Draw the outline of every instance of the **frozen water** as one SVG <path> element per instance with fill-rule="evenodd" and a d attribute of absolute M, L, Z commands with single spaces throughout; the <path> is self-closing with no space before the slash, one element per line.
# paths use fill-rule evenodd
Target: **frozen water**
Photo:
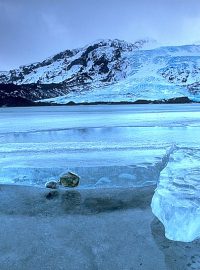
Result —
<path fill-rule="evenodd" d="M 200 236 L 200 165 L 200 148 L 178 148 L 171 156 L 168 165 L 161 173 L 159 183 L 152 200 L 152 210 L 153 212 L 165 226 L 166 237 L 172 240 L 188 242 L 192 241 Z"/>
<path fill-rule="evenodd" d="M 0 134 L 7 133 L 21 134 L 23 132 L 53 131 L 57 131 L 75 128 L 92 128 L 96 127 L 100 128 L 109 127 L 170 127 L 200 126 L 200 112 L 198 104 L 157 105 L 147 104 L 145 105 L 138 105 L 88 106 L 83 106 L 41 107 L 17 108 L 0 108 Z"/>
<path fill-rule="evenodd" d="M 189 143 L 193 146 L 199 142 L 198 136 L 200 119 L 199 105 L 170 105 L 98 106 L 52 107 L 18 108 L 0 108 L 0 182 L 12 182 L 42 185 L 48 180 L 55 179 L 68 170 L 76 171 L 81 177 L 81 187 L 90 186 L 94 187 L 111 186 L 137 186 L 155 184 L 158 180 L 161 166 L 167 150 L 173 143 L 185 146 Z"/>
<path fill-rule="evenodd" d="M 126 187 L 139 187 L 159 183 L 152 201 L 152 209 L 154 213 L 164 224 L 167 237 L 174 240 L 190 241 L 200 236 L 200 223 L 199 219 L 200 213 L 200 171 L 199 167 L 200 157 L 200 135 L 200 106 L 196 104 L 184 104 L 180 105 L 137 105 L 103 106 L 48 107 L 22 108 L 0 108 L 0 183 L 16 182 L 20 184 L 43 185 L 47 180 L 58 179 L 61 174 L 69 170 L 76 171 L 81 177 L 81 183 L 79 188 Z M 171 146 L 176 144 L 176 148 Z"/>
<path fill-rule="evenodd" d="M 165 105 L 135 105 L 133 106 L 94 106 L 58 107 L 16 108 L 5 108 L 0 110 L 0 127 L 1 181 L 20 181 L 29 180 L 33 183 L 46 181 L 48 177 L 56 177 L 61 173 L 69 169 L 75 170 L 84 175 L 89 183 L 93 183 L 103 177 L 107 177 L 108 171 L 117 170 L 122 167 L 119 179 L 133 179 L 130 175 L 130 167 L 135 168 L 135 166 L 142 168 L 152 166 L 159 160 L 161 160 L 167 148 L 173 144 L 179 143 L 184 146 L 190 143 L 190 145 L 196 145 L 198 138 L 199 131 L 198 127 L 200 120 L 200 114 L 196 105 L 177 105 L 173 106 Z M 92 174 L 92 170 L 102 172 L 97 178 L 96 172 L 93 176 L 93 180 L 88 180 Z"/>

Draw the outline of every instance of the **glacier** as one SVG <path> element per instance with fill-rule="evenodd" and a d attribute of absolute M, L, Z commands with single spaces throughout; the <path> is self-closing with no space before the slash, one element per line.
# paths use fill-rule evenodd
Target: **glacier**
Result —
<path fill-rule="evenodd" d="M 98 84 L 93 87 L 86 87 L 80 91 L 76 92 L 70 92 L 66 95 L 61 96 L 54 98 L 45 99 L 42 101 L 60 104 L 65 104 L 71 101 L 76 103 L 107 102 L 133 102 L 140 99 L 149 100 L 160 100 L 181 97 L 188 97 L 192 100 L 196 101 L 200 101 L 199 90 L 199 86 L 194 87 L 199 80 L 200 54 L 200 46 L 196 45 L 186 45 L 184 46 L 178 46 L 162 47 L 149 50 L 137 50 L 133 52 L 126 52 L 123 58 L 125 63 L 123 68 L 125 75 L 120 74 L 119 78 L 111 84 L 105 85 Z"/>
<path fill-rule="evenodd" d="M 115 39 L 113 40 L 107 39 L 97 41 L 80 48 L 72 50 L 67 50 L 59 53 L 40 62 L 22 66 L 16 69 L 5 72 L 0 72 L 0 95 L 2 98 L 2 104 L 6 105 L 14 99 L 19 98 L 24 98 L 33 102 L 44 102 L 56 104 L 66 104 L 70 102 L 78 103 L 90 103 L 97 102 L 101 103 L 118 102 L 134 102 L 141 99 L 149 101 L 158 100 L 160 101 L 165 100 L 186 97 L 190 100 L 198 102 L 200 99 L 200 45 L 191 45 L 155 47 L 147 49 L 150 40 L 142 40 L 131 43 Z"/>

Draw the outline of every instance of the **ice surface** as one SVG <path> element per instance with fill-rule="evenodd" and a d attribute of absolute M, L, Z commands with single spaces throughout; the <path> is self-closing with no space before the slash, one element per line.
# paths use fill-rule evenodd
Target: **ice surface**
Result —
<path fill-rule="evenodd" d="M 200 112 L 198 104 L 193 104 L 159 105 L 145 104 L 147 105 L 135 105 L 91 106 L 53 107 L 7 108 L 0 108 L 0 133 L 12 133 L 17 136 L 24 132 L 53 131 L 57 131 L 75 128 L 92 128 L 97 127 L 99 128 L 110 127 L 171 127 L 200 126 Z"/>
<path fill-rule="evenodd" d="M 69 170 L 76 171 L 81 177 L 80 189 L 89 188 L 94 189 L 106 187 L 117 188 L 138 187 L 159 184 L 152 201 L 152 209 L 154 213 L 164 224 L 167 237 L 174 240 L 190 241 L 200 236 L 200 197 L 199 193 L 200 187 L 200 171 L 199 167 L 200 161 L 200 108 L 199 104 L 187 104 L 183 105 L 154 105 L 90 106 L 60 107 L 14 108 L 0 108 L 0 183 L 12 182 L 21 184 L 42 185 L 48 180 L 58 179 L 61 174 Z M 170 147 L 176 144 L 176 148 Z"/>
<path fill-rule="evenodd" d="M 149 145 L 149 131 L 145 128 L 138 129 L 125 127 L 123 128 L 97 128 L 71 129 L 56 131 L 49 131 L 29 132 L 2 134 L 0 141 L 1 166 L 0 173 L 2 182 L 12 182 L 38 184 L 43 184 L 48 180 L 53 179 L 57 179 L 60 175 L 68 170 L 76 171 L 81 177 L 81 187 L 94 185 L 101 188 L 103 182 L 105 184 L 104 178 L 109 179 L 105 185 L 113 186 L 140 186 L 150 184 L 155 184 L 158 180 L 164 157 L 169 144 L 159 145 L 154 141 L 155 147 Z M 146 136 L 146 143 L 142 142 Z"/>
<path fill-rule="evenodd" d="M 87 106 L 65 107 L 7 108 L 0 109 L 0 182 L 9 182 L 26 183 L 43 185 L 47 180 L 55 179 L 68 170 L 76 171 L 81 177 L 81 187 L 89 186 L 102 187 L 102 185 L 117 186 L 137 186 L 155 184 L 159 178 L 160 166 L 167 149 L 178 142 L 185 146 L 189 142 L 195 145 L 194 136 L 198 139 L 200 116 L 197 106 L 185 105 L 180 106 L 156 105 L 140 105 L 136 106 Z"/>
<path fill-rule="evenodd" d="M 153 212 L 165 226 L 166 237 L 172 240 L 188 242 L 200 237 L 200 165 L 200 148 L 178 148 L 171 156 L 168 165 L 161 173 L 159 183 L 152 200 L 152 210 Z"/>

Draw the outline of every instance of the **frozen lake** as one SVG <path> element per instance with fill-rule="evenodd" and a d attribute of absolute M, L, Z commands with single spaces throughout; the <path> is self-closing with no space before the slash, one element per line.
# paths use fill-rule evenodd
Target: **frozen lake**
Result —
<path fill-rule="evenodd" d="M 58 179 L 61 174 L 69 170 L 79 173 L 82 179 L 80 187 L 88 186 L 114 185 L 118 186 L 125 185 L 138 186 L 152 184 L 158 180 L 160 169 L 164 164 L 163 158 L 170 147 L 176 145 L 181 148 L 188 147 L 199 147 L 200 139 L 200 106 L 196 104 L 182 104 L 178 105 L 119 105 L 55 107 L 4 108 L 0 108 L 0 182 L 15 182 L 25 184 L 43 185 L 48 179 Z"/>

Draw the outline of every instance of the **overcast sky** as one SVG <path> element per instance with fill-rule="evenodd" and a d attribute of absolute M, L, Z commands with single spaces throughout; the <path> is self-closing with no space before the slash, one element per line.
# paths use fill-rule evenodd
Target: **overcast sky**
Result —
<path fill-rule="evenodd" d="M 25 64 L 37 61 L 56 53 L 69 48 L 76 48 L 101 38 L 114 38 L 123 39 L 131 42 L 144 37 L 149 37 L 157 40 L 163 44 L 189 44 L 200 40 L 200 0 L 0 0 L 0 70 L 7 70 Z"/>

